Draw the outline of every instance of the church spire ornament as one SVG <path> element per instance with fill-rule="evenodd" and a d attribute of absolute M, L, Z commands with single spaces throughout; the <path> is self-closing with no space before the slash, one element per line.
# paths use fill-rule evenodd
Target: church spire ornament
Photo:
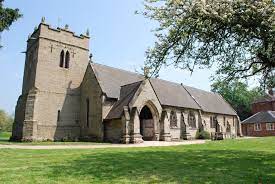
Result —
<path fill-rule="evenodd" d="M 90 32 L 88 28 L 86 31 L 86 36 L 90 37 L 88 36 L 90 36 Z"/>
<path fill-rule="evenodd" d="M 41 23 L 45 23 L 45 18 L 44 15 L 41 19 Z"/>
<path fill-rule="evenodd" d="M 149 67 L 145 66 L 144 66 L 143 70 L 144 76 L 147 80 L 149 77 Z"/>
<path fill-rule="evenodd" d="M 69 29 L 69 25 L 67 23 L 65 26 L 65 30 L 68 30 Z"/>
<path fill-rule="evenodd" d="M 92 63 L 93 63 L 93 59 L 91 58 L 93 58 L 93 54 L 91 53 L 90 52 L 89 58 L 89 62 Z"/>

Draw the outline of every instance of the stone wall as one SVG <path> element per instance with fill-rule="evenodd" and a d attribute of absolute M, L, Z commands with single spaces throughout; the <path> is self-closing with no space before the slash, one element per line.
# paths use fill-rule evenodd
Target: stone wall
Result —
<path fill-rule="evenodd" d="M 224 134 L 226 138 L 230 138 L 234 136 L 237 136 L 237 126 L 238 120 L 236 116 L 229 115 L 215 114 L 216 113 L 203 112 L 202 115 L 202 121 L 204 125 L 204 130 L 208 131 L 209 133 L 213 133 L 217 130 L 215 128 L 211 128 L 210 118 L 211 116 L 214 117 L 216 116 L 220 127 L 220 132 L 224 133 Z M 228 123 L 230 126 L 230 132 L 228 132 L 226 131 Z"/>
<path fill-rule="evenodd" d="M 184 117 L 184 121 L 185 121 L 187 125 L 186 130 L 189 135 L 188 134 L 189 138 L 194 139 L 195 139 L 196 133 L 198 131 L 199 127 L 199 114 L 198 110 L 192 109 L 184 109 L 183 113 Z M 196 122 L 196 127 L 194 128 L 189 126 L 188 116 L 190 111 L 192 111 L 194 113 Z"/>
<path fill-rule="evenodd" d="M 34 118 L 37 122 L 37 139 L 40 140 L 50 139 L 51 140 L 57 140 L 68 139 L 75 140 L 79 138 L 80 134 L 80 105 L 79 103 L 80 99 L 80 95 L 69 94 L 65 95 L 62 93 L 47 92 L 43 91 L 38 91 L 36 97 L 36 101 L 34 111 Z"/>
<path fill-rule="evenodd" d="M 89 65 L 85 74 L 81 87 L 81 136 L 86 139 L 93 140 L 98 140 L 102 141 L 103 139 L 103 120 L 102 115 L 103 105 L 102 107 L 103 96 L 102 91 L 99 85 L 95 75 L 92 69 L 91 65 Z M 89 110 L 90 108 L 89 117 L 89 121 L 87 125 L 87 99 L 89 99 Z"/>
<path fill-rule="evenodd" d="M 70 94 L 79 94 L 79 88 L 82 81 L 88 64 L 89 44 L 89 39 L 85 37 L 81 38 L 74 36 L 71 31 L 62 30 L 58 30 L 50 29 L 48 25 L 40 24 L 40 29 L 37 70 L 37 75 L 35 79 L 35 87 L 42 91 L 46 91 L 59 93 Z M 59 67 L 60 59 L 60 54 L 63 49 L 64 52 L 69 51 L 70 55 L 70 59 L 69 68 L 63 68 Z"/>
<path fill-rule="evenodd" d="M 216 116 L 218 121 L 225 136 L 225 138 L 229 138 L 237 136 L 237 126 L 238 120 L 236 116 L 228 115 L 224 115 L 205 112 L 202 112 L 200 116 L 199 110 L 174 107 L 165 106 L 163 109 L 167 112 L 168 120 L 169 118 L 169 122 L 171 125 L 170 118 L 171 111 L 175 111 L 177 118 L 177 126 L 175 127 L 169 126 L 170 129 L 168 130 L 170 133 L 172 142 L 173 141 L 177 141 L 184 138 L 191 139 L 195 139 L 196 135 L 196 133 L 199 129 L 200 123 L 200 118 L 203 125 L 203 129 L 208 132 L 213 134 L 216 130 L 216 129 L 210 127 L 210 116 Z M 191 127 L 189 126 L 188 115 L 191 111 L 194 113 L 196 122 L 196 127 Z M 226 132 L 226 128 L 228 124 L 229 122 L 230 128 L 230 132 Z"/>
<path fill-rule="evenodd" d="M 181 111 L 182 113 L 181 109 L 173 107 L 165 107 L 164 110 L 167 111 L 167 115 L 169 120 L 169 127 L 168 127 L 170 130 L 171 140 L 173 141 L 177 141 L 181 139 Z M 176 113 L 177 121 L 177 126 L 171 126 L 170 115 L 171 115 L 171 111 L 174 111 Z"/>
<path fill-rule="evenodd" d="M 33 89 L 35 86 L 35 81 L 37 69 L 38 55 L 39 42 L 37 41 L 38 39 L 34 40 L 32 40 L 28 41 L 27 48 L 27 50 L 25 58 L 24 75 L 23 80 L 22 91 L 22 95 L 27 95 L 31 89 Z M 36 38 L 38 37 L 37 33 L 31 38 Z"/>
<path fill-rule="evenodd" d="M 143 81 L 140 87 L 133 98 L 130 104 L 129 105 L 130 109 L 132 107 L 137 107 L 138 111 L 140 112 L 143 107 L 149 102 L 153 105 L 155 109 L 151 109 L 156 113 L 159 119 L 162 109 L 162 107 L 151 85 L 149 80 L 144 80 L 146 81 Z"/>
<path fill-rule="evenodd" d="M 21 95 L 19 96 L 15 110 L 15 114 L 16 114 L 13 125 L 12 131 L 12 135 L 11 139 L 14 140 L 21 140 L 23 135 L 23 123 L 25 119 L 25 115 L 26 103 L 27 95 L 25 94 L 26 95 Z"/>
<path fill-rule="evenodd" d="M 106 122 L 104 122 L 104 140 L 105 142 L 120 143 L 122 139 L 122 132 L 123 128 L 122 127 L 122 123 L 121 119 L 116 119 Z"/>
<path fill-rule="evenodd" d="M 159 140 L 160 134 L 160 125 L 159 125 L 161 113 L 162 113 L 162 108 L 160 103 L 153 89 L 149 80 L 144 80 L 141 84 L 139 88 L 136 92 L 132 100 L 129 104 L 129 108 L 132 109 L 135 107 L 136 108 L 138 113 L 140 113 L 142 109 L 145 105 L 149 108 L 153 116 L 154 124 L 155 140 Z M 140 133 L 140 126 L 138 125 L 133 127 L 139 127 L 133 132 L 138 133 L 136 132 Z M 132 123 L 138 124 L 141 123 L 136 121 Z M 131 131 L 132 130 L 128 131 L 131 132 Z"/>
<path fill-rule="evenodd" d="M 52 29 L 48 24 L 41 23 L 38 28 L 31 36 L 28 41 L 23 82 L 22 96 L 26 96 L 26 100 L 19 100 L 15 116 L 16 121 L 14 127 L 18 127 L 23 126 L 20 133 L 20 128 L 16 128 L 13 138 L 22 135 L 20 139 L 26 140 L 59 140 L 64 138 L 73 139 L 77 139 L 80 135 L 80 128 L 79 124 L 80 118 L 80 86 L 88 63 L 89 43 L 89 38 L 85 36 L 77 36 L 71 31 L 63 29 Z M 67 50 L 70 54 L 69 68 L 62 68 L 59 66 L 60 60 L 60 54 L 63 49 L 66 54 Z"/>
<path fill-rule="evenodd" d="M 102 105 L 102 117 L 104 120 L 110 111 L 112 107 L 117 100 L 112 98 L 107 98 L 104 94 L 102 97 L 102 102 L 103 100 Z"/>

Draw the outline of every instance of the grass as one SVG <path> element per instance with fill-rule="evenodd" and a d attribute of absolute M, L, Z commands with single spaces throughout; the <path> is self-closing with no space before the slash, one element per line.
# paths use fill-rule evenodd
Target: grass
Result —
<path fill-rule="evenodd" d="M 7 142 L 9 139 L 11 135 L 11 133 L 9 132 L 1 132 L 0 130 L 0 142 Z"/>
<path fill-rule="evenodd" d="M 84 145 L 94 145 L 103 144 L 107 144 L 109 143 L 105 143 L 89 142 L 55 142 L 49 141 L 39 142 L 10 142 L 9 139 L 11 135 L 11 132 L 0 132 L 0 145 L 32 145 Z"/>
<path fill-rule="evenodd" d="M 245 184 L 258 183 L 260 179 L 264 183 L 275 184 L 275 137 L 235 140 L 230 140 L 211 142 L 201 145 L 196 145 L 165 147 L 129 148 L 88 149 L 80 150 L 28 150 L 0 149 L 0 179 L 1 183 L 106 183 L 189 183 L 202 183 L 209 184 L 216 183 L 231 184 L 236 183 Z"/>

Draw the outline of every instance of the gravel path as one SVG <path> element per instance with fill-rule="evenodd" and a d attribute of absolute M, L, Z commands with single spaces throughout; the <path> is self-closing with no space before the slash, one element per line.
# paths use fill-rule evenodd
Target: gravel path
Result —
<path fill-rule="evenodd" d="M 207 141 L 203 140 L 186 140 L 188 141 L 174 142 L 154 141 L 145 141 L 144 143 L 136 144 L 112 144 L 84 145 L 11 145 L 13 144 L 7 145 L 0 145 L 0 149 L 6 148 L 17 149 L 87 149 L 106 148 L 119 148 L 138 147 L 144 147 L 163 146 L 171 146 L 182 145 L 199 144 L 203 144 Z"/>

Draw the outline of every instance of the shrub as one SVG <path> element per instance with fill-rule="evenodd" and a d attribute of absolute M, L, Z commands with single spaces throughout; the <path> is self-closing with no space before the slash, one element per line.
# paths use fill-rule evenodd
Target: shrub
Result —
<path fill-rule="evenodd" d="M 6 113 L 5 111 L 1 110 L 0 111 L 0 131 L 11 132 L 12 128 L 13 121 L 13 117 Z"/>
<path fill-rule="evenodd" d="M 199 129 L 196 133 L 196 139 L 210 139 L 210 133 L 206 131 L 199 131 Z"/>

